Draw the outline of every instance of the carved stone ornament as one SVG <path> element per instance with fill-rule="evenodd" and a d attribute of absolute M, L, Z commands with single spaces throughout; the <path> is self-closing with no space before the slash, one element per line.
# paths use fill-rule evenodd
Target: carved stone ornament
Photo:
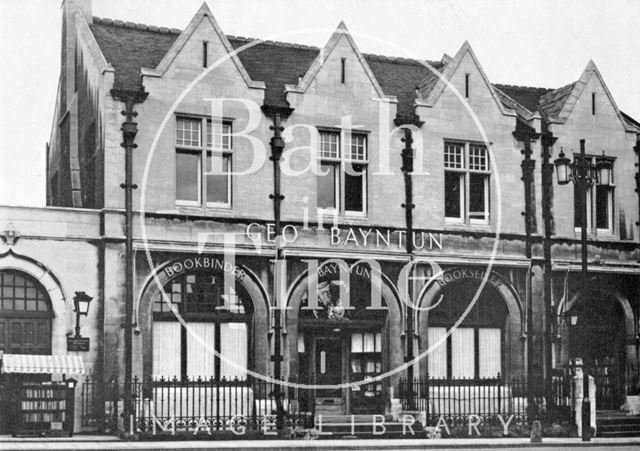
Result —
<path fill-rule="evenodd" d="M 20 237 L 21 237 L 20 233 L 16 231 L 12 223 L 9 223 L 4 231 L 0 232 L 0 235 L 5 243 L 10 246 L 15 245 Z"/>

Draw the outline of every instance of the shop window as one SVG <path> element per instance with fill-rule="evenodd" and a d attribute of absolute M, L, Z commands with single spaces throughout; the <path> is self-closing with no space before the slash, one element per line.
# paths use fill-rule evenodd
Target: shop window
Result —
<path fill-rule="evenodd" d="M 225 289 L 223 275 L 206 272 L 179 275 L 165 285 L 166 301 L 160 293 L 154 301 L 153 348 L 153 377 L 169 379 L 198 379 L 245 378 L 248 365 L 249 325 L 251 314 L 250 304 L 247 304 L 248 295 L 240 284 L 236 286 L 238 292 L 233 292 L 230 287 Z M 177 313 L 187 324 L 186 328 L 178 321 Z M 216 356 L 213 350 L 221 354 L 223 358 Z"/>
<path fill-rule="evenodd" d="M 232 125 L 227 122 L 215 122 L 202 118 L 182 118 L 178 117 L 176 123 L 176 204 L 187 206 L 231 207 L 232 138 Z"/>
<path fill-rule="evenodd" d="M 377 332 L 359 332 L 351 335 L 351 376 L 350 380 L 355 381 L 367 380 L 372 379 L 382 373 L 382 352 L 381 333 Z M 382 388 L 380 381 L 369 384 L 364 384 L 353 388 L 355 394 L 365 398 L 370 398 L 380 395 Z"/>
<path fill-rule="evenodd" d="M 366 135 L 360 134 L 351 134 L 345 147 L 341 144 L 344 137 L 339 132 L 329 131 L 320 131 L 320 148 L 318 154 L 320 162 L 320 173 L 318 180 L 317 207 L 322 210 L 333 213 L 343 212 L 347 215 L 366 215 L 367 181 L 367 170 L 368 162 L 367 139 Z"/>
<path fill-rule="evenodd" d="M 462 283 L 460 287 L 448 287 L 444 290 L 443 299 L 429 314 L 427 338 L 429 348 L 435 346 L 427 357 L 429 377 L 437 379 L 478 379 L 495 378 L 503 374 L 503 333 L 507 316 L 506 308 L 497 294 L 489 290 L 481 294 L 476 303 L 464 319 L 462 323 L 447 336 L 447 333 L 464 313 L 475 292 L 475 288 L 469 284 Z"/>
<path fill-rule="evenodd" d="M 595 184 L 588 188 L 586 197 L 587 209 L 587 230 L 599 234 L 605 235 L 613 233 L 613 221 L 614 181 L 613 178 L 608 186 Z M 576 233 L 580 233 L 581 225 L 582 211 L 580 207 L 579 193 L 577 188 L 574 184 L 574 225 Z M 588 157 L 592 165 L 595 164 L 595 157 Z"/>
<path fill-rule="evenodd" d="M 487 146 L 470 143 L 445 142 L 444 151 L 444 187 L 445 221 L 450 222 L 456 222 L 472 224 L 487 224 L 489 220 L 489 190 L 490 170 Z"/>

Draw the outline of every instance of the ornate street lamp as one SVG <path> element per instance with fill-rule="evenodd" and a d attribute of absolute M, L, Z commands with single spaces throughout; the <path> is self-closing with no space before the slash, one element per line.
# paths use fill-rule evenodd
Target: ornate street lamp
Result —
<path fill-rule="evenodd" d="M 580 139 L 580 155 L 576 157 L 573 163 L 561 152 L 559 158 L 554 161 L 558 182 L 561 186 L 573 181 L 577 190 L 580 208 L 581 242 L 581 265 L 582 287 L 586 288 L 587 284 L 587 195 L 588 189 L 595 183 L 608 186 L 611 182 L 612 168 L 612 162 L 604 156 L 598 158 L 595 166 L 591 162 L 591 158 L 587 158 L 585 151 L 585 139 Z M 585 370 L 583 378 L 583 393 L 585 400 L 583 404 L 583 418 L 587 418 L 588 424 L 590 416 L 589 387 L 589 375 Z M 565 318 L 573 327 L 577 322 L 577 315 L 573 312 L 566 312 Z M 582 441 L 588 441 L 592 438 L 589 426 L 583 425 Z"/>
<path fill-rule="evenodd" d="M 604 150 L 602 156 L 597 158 L 595 166 L 597 177 L 597 184 L 603 186 L 610 186 L 612 183 L 612 173 L 613 163 L 611 159 L 604 156 Z"/>
<path fill-rule="evenodd" d="M 88 316 L 88 311 L 90 303 L 93 298 L 90 296 L 88 296 L 84 291 L 75 292 L 73 299 L 74 305 L 74 310 L 76 314 L 75 338 L 81 337 L 80 332 L 80 316 Z"/>

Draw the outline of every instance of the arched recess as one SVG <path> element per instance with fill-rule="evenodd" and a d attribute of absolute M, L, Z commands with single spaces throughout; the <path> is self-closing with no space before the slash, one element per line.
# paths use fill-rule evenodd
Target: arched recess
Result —
<path fill-rule="evenodd" d="M 160 265 L 147 277 L 140 290 L 134 308 L 134 319 L 137 323 L 141 342 L 139 347 L 141 355 L 133 371 L 140 377 L 149 376 L 152 372 L 153 340 L 152 334 L 153 318 L 153 302 L 160 293 L 160 289 L 178 275 L 167 269 L 178 263 L 183 263 L 186 259 L 182 257 L 167 261 Z M 249 351 L 252 357 L 252 364 L 250 369 L 264 375 L 268 375 L 269 361 L 269 353 L 267 339 L 267 334 L 269 327 L 269 306 L 266 291 L 255 273 L 243 265 L 236 265 L 235 274 L 243 274 L 242 278 L 235 277 L 236 283 L 242 284 L 243 289 L 247 292 L 252 304 L 253 312 L 250 326 L 252 339 Z M 211 261 L 215 260 L 216 256 L 195 256 L 191 259 L 206 258 Z"/>
<path fill-rule="evenodd" d="M 564 313 L 569 312 L 578 307 L 584 302 L 593 298 L 606 299 L 617 303 L 623 315 L 624 333 L 624 347 L 626 362 L 637 367 L 639 363 L 637 359 L 636 348 L 636 336 L 635 317 L 633 309 L 628 299 L 615 290 L 598 286 L 591 285 L 578 291 L 570 298 L 558 303 L 556 314 L 557 318 L 561 318 Z M 558 332 L 560 349 L 558 354 L 559 359 L 555 364 L 566 365 L 569 360 L 569 327 L 566 321 L 561 321 Z"/>
<path fill-rule="evenodd" d="M 521 340 L 525 335 L 525 311 L 516 290 L 507 278 L 495 270 L 492 270 L 483 289 L 495 292 L 504 303 L 507 311 L 507 320 L 504 327 L 505 355 L 504 364 L 505 376 L 524 376 L 524 363 L 522 357 L 522 344 Z M 483 270 L 457 267 L 444 270 L 442 276 L 427 285 L 422 290 L 419 299 L 419 310 L 416 316 L 416 329 L 419 334 L 419 348 L 420 354 L 428 349 L 429 310 L 437 305 L 441 300 L 443 286 L 463 281 L 475 281 L 474 290 L 470 295 L 469 300 L 476 294 L 475 289 L 479 288 L 485 274 Z M 421 368 L 426 368 L 426 357 L 424 362 L 420 362 Z"/>
<path fill-rule="evenodd" d="M 382 364 L 384 373 L 400 366 L 404 363 L 403 334 L 403 309 L 400 299 L 392 282 L 384 273 L 380 271 L 381 277 L 378 279 L 374 278 L 371 280 L 379 280 L 379 287 L 383 303 L 387 308 L 387 316 L 383 332 L 383 359 Z M 309 285 L 309 275 L 308 270 L 301 273 L 295 280 L 288 291 L 286 315 L 287 343 L 287 353 L 286 353 L 288 373 L 291 380 L 298 380 L 299 375 L 298 356 L 298 339 L 300 332 L 300 309 L 308 291 Z M 402 374 L 394 374 L 390 379 L 391 386 L 395 386 Z M 364 264 L 360 261 L 349 265 L 351 270 L 358 264 Z"/>
<path fill-rule="evenodd" d="M 53 314 L 51 328 L 51 350 L 52 354 L 66 354 L 66 334 L 72 330 L 72 308 L 67 309 L 67 296 L 59 278 L 47 267 L 43 264 L 32 258 L 14 253 L 12 250 L 0 255 L 0 270 L 13 270 L 25 273 L 35 279 L 46 291 L 51 303 L 51 309 Z"/>

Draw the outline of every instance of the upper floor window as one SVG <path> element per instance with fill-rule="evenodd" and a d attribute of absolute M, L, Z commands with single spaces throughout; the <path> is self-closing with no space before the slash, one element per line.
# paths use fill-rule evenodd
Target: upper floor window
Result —
<path fill-rule="evenodd" d="M 445 194 L 445 220 L 452 222 L 479 224 L 487 224 L 489 220 L 489 185 L 490 169 L 488 151 L 485 145 L 472 143 L 452 142 L 445 142 L 444 149 L 445 184 L 444 188 Z"/>
<path fill-rule="evenodd" d="M 595 184 L 588 188 L 586 196 L 587 208 L 587 230 L 604 235 L 613 233 L 613 214 L 614 188 L 613 169 L 612 171 L 610 184 L 606 185 Z M 574 227 L 579 231 L 581 227 L 582 210 L 580 208 L 580 202 L 578 190 L 574 185 Z M 590 160 L 590 164 L 595 165 L 595 157 L 591 156 L 586 157 Z M 579 158 L 579 154 L 573 158 Z"/>
<path fill-rule="evenodd" d="M 337 213 L 341 211 L 348 215 L 366 215 L 367 181 L 366 177 L 368 162 L 367 136 L 362 134 L 351 134 L 347 145 L 342 145 L 343 137 L 339 132 L 329 131 L 320 131 L 320 145 L 318 156 L 320 163 L 320 174 L 318 178 L 317 205 L 319 209 Z"/>
<path fill-rule="evenodd" d="M 178 117 L 176 123 L 176 201 L 177 205 L 219 207 L 231 207 L 232 125 L 227 122 L 216 122 L 203 118 L 188 118 Z"/>

